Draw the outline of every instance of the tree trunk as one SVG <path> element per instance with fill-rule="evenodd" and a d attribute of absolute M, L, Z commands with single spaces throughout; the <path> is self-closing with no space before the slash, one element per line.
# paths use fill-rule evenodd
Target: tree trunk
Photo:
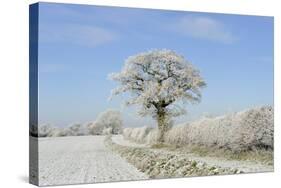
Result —
<path fill-rule="evenodd" d="M 163 143 L 164 141 L 164 136 L 167 129 L 167 125 L 166 114 L 164 110 L 165 109 L 160 109 L 159 111 L 158 109 L 157 116 L 158 129 L 157 142 L 159 143 Z"/>

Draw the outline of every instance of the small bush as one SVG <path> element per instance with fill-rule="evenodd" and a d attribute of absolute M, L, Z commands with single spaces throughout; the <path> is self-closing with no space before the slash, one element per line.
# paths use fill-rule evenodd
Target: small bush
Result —
<path fill-rule="evenodd" d="M 148 141 L 147 139 L 148 135 L 153 128 L 145 126 L 144 127 L 136 128 L 125 128 L 123 131 L 123 135 L 125 138 L 126 139 L 131 140 L 135 142 L 142 143 L 147 143 Z"/>
<path fill-rule="evenodd" d="M 38 137 L 46 137 L 51 136 L 54 129 L 54 128 L 49 125 L 41 125 L 43 126 L 39 126 L 38 133 Z"/>
<path fill-rule="evenodd" d="M 111 129 L 111 134 L 118 134 L 122 132 L 122 126 L 123 122 L 122 119 L 121 114 L 119 111 L 110 109 L 106 111 L 99 114 L 95 122 L 94 122 L 89 126 L 90 130 L 90 133 L 94 135 L 100 135 L 102 134 L 104 129 L 112 128 Z"/>

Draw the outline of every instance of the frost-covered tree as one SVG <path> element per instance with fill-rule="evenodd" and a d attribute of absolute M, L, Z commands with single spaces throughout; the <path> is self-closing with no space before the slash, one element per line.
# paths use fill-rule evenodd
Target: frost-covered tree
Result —
<path fill-rule="evenodd" d="M 112 91 L 113 96 L 121 93 L 128 92 L 131 94 L 131 98 L 125 103 L 128 105 L 136 104 L 141 106 L 140 115 L 149 115 L 156 119 L 158 124 L 158 142 L 163 142 L 165 132 L 169 129 L 171 118 L 185 113 L 184 106 L 185 102 L 199 102 L 201 98 L 201 94 L 200 89 L 206 85 L 198 70 L 182 56 L 173 51 L 163 49 L 165 50 L 156 50 L 142 53 L 132 56 L 127 59 L 121 73 L 114 73 L 110 75 L 110 78 L 120 83 L 120 86 Z"/>
<path fill-rule="evenodd" d="M 121 133 L 122 129 L 122 123 L 123 125 L 122 117 L 120 111 L 110 109 L 106 111 L 99 114 L 96 120 L 90 127 L 90 132 L 95 135 L 100 135 L 104 133 L 105 133 L 104 131 L 106 130 L 106 134 L 117 134 Z M 109 131 L 110 129 L 110 133 Z"/>

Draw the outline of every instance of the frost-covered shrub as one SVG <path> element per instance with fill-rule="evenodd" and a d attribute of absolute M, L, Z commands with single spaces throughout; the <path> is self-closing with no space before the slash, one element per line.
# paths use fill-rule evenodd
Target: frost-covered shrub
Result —
<path fill-rule="evenodd" d="M 168 131 L 165 137 L 165 142 L 170 144 L 185 145 L 194 145 L 211 147 L 215 146 L 216 147 L 233 150 L 234 151 L 239 151 L 251 149 L 268 148 L 273 148 L 273 108 L 269 106 L 264 106 L 266 107 L 257 108 L 227 115 L 213 118 L 209 118 L 205 117 L 197 121 L 187 124 L 175 127 Z"/>
<path fill-rule="evenodd" d="M 156 129 L 152 129 L 148 134 L 146 138 L 146 143 L 150 144 L 154 144 L 158 143 L 158 138 L 157 140 L 158 136 L 158 130 Z"/>
<path fill-rule="evenodd" d="M 109 128 L 103 129 L 102 134 L 105 135 L 111 135 L 112 133 L 112 128 L 111 127 Z"/>
<path fill-rule="evenodd" d="M 98 117 L 96 121 L 87 124 L 81 125 L 83 124 L 74 124 L 64 128 L 53 127 L 49 125 L 46 125 L 40 126 L 39 131 L 39 137 L 50 137 L 71 136 L 75 136 L 92 135 L 113 134 L 117 134 L 121 133 L 122 129 L 122 122 L 121 113 L 118 111 L 112 110 L 108 110 L 105 112 L 101 113 Z"/>
<path fill-rule="evenodd" d="M 133 128 L 126 128 L 123 130 L 123 134 L 124 138 L 130 140 L 140 143 L 146 143 L 147 140 L 146 139 L 149 133 L 152 129 L 151 127 L 143 126 L 145 127 Z"/>
<path fill-rule="evenodd" d="M 89 135 L 89 132 L 88 127 L 80 124 L 74 124 L 68 127 L 62 128 L 57 127 L 53 127 L 49 125 L 47 125 L 39 126 L 38 136 L 41 137 L 53 137 L 70 136 L 76 136 Z"/>
<path fill-rule="evenodd" d="M 263 107 L 259 109 L 254 109 L 250 110 L 242 115 L 242 122 L 243 126 L 239 130 L 242 137 L 243 144 L 248 146 L 249 147 L 266 147 L 273 148 L 274 130 L 274 117 L 273 108 L 271 107 Z"/>
<path fill-rule="evenodd" d="M 98 115 L 97 119 L 96 120 L 91 127 L 91 133 L 94 134 L 102 134 L 103 130 L 106 129 L 111 128 L 112 130 L 112 134 L 118 134 L 122 132 L 122 126 L 123 122 L 122 119 L 121 114 L 119 111 L 110 109 Z"/>
<path fill-rule="evenodd" d="M 169 130 L 165 136 L 165 141 L 169 143 L 171 143 L 177 145 L 178 145 L 183 142 L 185 130 L 184 131 L 185 127 L 184 125 L 180 125 L 173 127 L 170 131 Z M 175 136 L 176 135 L 178 136 Z"/>
<path fill-rule="evenodd" d="M 84 125 L 80 124 L 73 124 L 69 126 L 64 128 L 54 127 L 47 125 L 39 126 L 38 136 L 41 137 L 50 137 L 71 136 L 75 136 L 92 135 L 113 134 L 117 134 L 121 133 L 122 129 L 122 121 L 121 114 L 119 111 L 111 110 L 107 110 L 107 111 L 102 113 L 98 116 L 97 120 L 91 123 L 85 124 Z"/>
<path fill-rule="evenodd" d="M 38 136 L 41 137 L 47 137 L 52 135 L 52 132 L 54 128 L 49 125 L 41 125 L 43 126 L 39 126 L 38 132 Z"/>
<path fill-rule="evenodd" d="M 67 130 L 62 128 L 53 128 L 49 135 L 47 136 L 50 137 L 56 137 L 69 136 L 67 134 Z"/>
<path fill-rule="evenodd" d="M 175 126 L 166 133 L 164 139 L 166 144 L 184 146 L 188 145 L 210 147 L 215 147 L 230 150 L 236 152 L 255 149 L 273 149 L 274 119 L 273 108 L 270 106 L 263 106 L 265 107 L 256 108 L 226 115 L 217 117 L 204 117 L 196 121 Z M 123 134 L 124 138 L 138 142 L 153 144 L 157 143 L 157 129 L 150 129 L 146 134 L 146 136 L 142 137 L 141 130 L 145 129 L 145 127 L 141 128 L 125 128 Z"/>
<path fill-rule="evenodd" d="M 100 125 L 102 124 L 98 124 L 94 122 L 93 122 L 87 127 L 89 127 L 89 131 L 91 135 L 101 135 L 103 131 L 104 127 L 102 126 Z"/>
<path fill-rule="evenodd" d="M 89 135 L 89 130 L 87 125 L 78 124 L 74 124 L 70 126 L 69 126 L 66 131 L 66 134 L 69 136 L 78 136 Z"/>
<path fill-rule="evenodd" d="M 124 128 L 123 131 L 123 136 L 124 138 L 129 140 L 130 138 L 131 140 L 131 135 L 133 128 Z"/>
<path fill-rule="evenodd" d="M 62 128 L 50 126 L 51 125 L 43 125 L 38 127 L 38 137 L 50 137 L 71 136 L 75 136 L 92 135 L 113 134 L 118 134 L 122 132 L 122 119 L 121 114 L 119 111 L 113 110 L 108 110 L 98 115 L 96 121 L 86 124 L 73 124 L 67 127 Z M 36 136 L 35 131 L 32 130 L 35 129 L 31 127 L 30 129 L 30 133 L 34 136 Z"/>
<path fill-rule="evenodd" d="M 197 121 L 188 124 L 188 123 L 175 127 L 166 133 L 165 137 L 165 141 L 170 144 L 182 145 L 191 144 L 201 146 L 211 146 L 228 147 L 228 145 L 236 134 L 233 130 L 235 130 L 235 126 L 238 124 L 233 121 L 234 119 L 230 116 L 221 116 L 223 117 L 209 118 L 205 117 Z"/>

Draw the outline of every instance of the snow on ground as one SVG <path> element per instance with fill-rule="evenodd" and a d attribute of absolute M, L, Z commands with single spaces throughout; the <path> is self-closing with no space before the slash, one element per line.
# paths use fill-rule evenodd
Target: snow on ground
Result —
<path fill-rule="evenodd" d="M 222 168 L 226 168 L 237 169 L 244 172 L 245 173 L 264 172 L 272 172 L 274 169 L 272 165 L 268 165 L 257 163 L 253 161 L 232 160 L 229 160 L 222 157 L 221 158 L 209 157 L 202 157 L 195 155 L 197 154 L 190 153 L 186 154 L 178 153 L 178 156 L 182 155 L 187 158 L 191 160 L 194 160 L 198 162 L 202 162 L 206 163 L 211 166 L 217 166 Z M 173 153 L 168 151 L 162 150 L 156 152 L 165 153 Z"/>
<path fill-rule="evenodd" d="M 104 141 L 105 136 L 75 136 L 71 137 L 59 137 L 39 138 L 39 186 L 50 185 L 75 184 L 84 183 L 91 183 L 117 181 L 124 181 L 133 180 L 148 179 L 148 176 L 139 171 L 116 153 L 107 148 Z M 191 153 L 175 152 L 164 149 L 150 149 L 148 145 L 134 143 L 123 139 L 123 136 L 120 135 L 111 137 L 113 142 L 119 145 L 135 148 L 143 148 L 155 153 L 166 154 L 172 153 L 187 159 L 205 163 L 211 166 L 217 166 L 223 168 L 238 169 L 244 172 L 262 172 L 273 171 L 273 166 L 271 166 L 260 164 L 250 161 L 245 161 L 227 160 L 223 158 L 207 157 L 201 157 Z"/>
<path fill-rule="evenodd" d="M 211 157 L 202 157 L 197 155 L 193 153 L 180 152 L 176 152 L 177 156 L 181 156 L 190 160 L 194 160 L 194 161 L 206 163 L 211 166 L 217 166 L 222 168 L 226 168 L 237 169 L 246 173 L 257 172 L 272 172 L 274 169 L 273 165 L 267 165 L 258 163 L 254 161 L 231 160 L 226 159 L 222 157 L 221 158 Z M 124 139 L 122 135 L 120 135 L 112 137 L 112 141 L 117 144 L 130 147 L 134 147 L 141 148 L 145 147 L 147 148 L 150 146 L 143 144 L 138 144 L 134 142 L 130 142 L 130 141 Z M 150 149 L 152 152 L 165 155 L 166 154 L 175 154 L 175 152 L 173 151 L 169 151 L 165 149 Z"/>
<path fill-rule="evenodd" d="M 141 148 L 145 147 L 149 147 L 148 145 L 144 144 L 140 144 L 133 142 L 128 141 L 130 140 L 124 139 L 122 135 L 115 135 L 117 136 L 112 136 L 112 141 L 117 144 L 130 147 L 143 147 Z"/>
<path fill-rule="evenodd" d="M 112 152 L 104 145 L 104 136 L 75 136 L 71 137 L 63 137 L 39 138 L 39 186 L 50 185 L 75 184 L 84 183 L 109 182 L 110 181 L 124 181 L 133 180 L 148 179 L 147 176 L 139 171 L 133 166 L 128 163 L 122 158 L 119 155 Z"/>

